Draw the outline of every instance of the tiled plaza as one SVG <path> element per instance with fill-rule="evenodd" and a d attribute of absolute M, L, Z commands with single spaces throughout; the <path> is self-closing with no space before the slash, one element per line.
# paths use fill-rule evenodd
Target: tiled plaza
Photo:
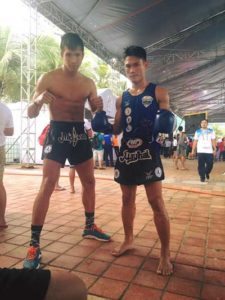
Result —
<path fill-rule="evenodd" d="M 81 186 L 78 178 L 76 178 L 76 194 L 69 193 L 68 167 L 64 168 L 61 173 L 60 184 L 66 187 L 66 190 L 53 193 L 50 206 L 41 237 L 42 255 L 42 268 L 59 268 L 74 272 L 84 280 L 89 290 L 89 300 L 106 299 L 141 300 L 154 300 L 159 299 L 168 300 L 203 299 L 214 300 L 225 299 L 225 175 L 225 162 L 215 162 L 210 181 L 207 185 L 200 185 L 196 167 L 196 161 L 187 161 L 188 170 L 175 170 L 172 159 L 163 159 L 166 176 L 163 186 L 163 195 L 169 214 L 171 222 L 171 254 L 174 267 L 174 274 L 168 277 L 163 277 L 155 273 L 160 246 L 154 225 L 152 212 L 147 202 L 143 187 L 139 187 L 137 191 L 137 211 L 135 221 L 135 249 L 120 257 L 116 258 L 111 255 L 111 250 L 123 240 L 123 229 L 120 215 L 121 203 L 121 195 L 119 185 L 113 181 L 113 169 L 95 170 L 96 182 L 96 223 L 104 230 L 112 235 L 113 241 L 109 243 L 104 243 L 93 240 L 83 239 L 81 235 L 84 222 L 84 212 L 81 200 Z M 41 181 L 41 165 L 34 169 L 22 169 L 18 166 L 7 166 L 4 179 L 8 195 L 7 214 L 8 229 L 0 231 L 0 267 L 21 267 L 30 238 L 31 213 L 33 202 Z"/>

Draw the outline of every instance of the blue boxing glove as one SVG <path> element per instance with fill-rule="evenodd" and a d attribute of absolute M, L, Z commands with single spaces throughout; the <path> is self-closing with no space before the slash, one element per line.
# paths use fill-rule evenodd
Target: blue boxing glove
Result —
<path fill-rule="evenodd" d="M 153 135 L 156 136 L 160 133 L 170 134 L 174 133 L 173 132 L 176 128 L 176 118 L 174 114 L 171 111 L 162 109 L 157 112 L 156 117 L 154 123 Z"/>
<path fill-rule="evenodd" d="M 98 113 L 97 111 L 94 117 L 91 122 L 92 127 L 93 131 L 97 132 L 101 132 L 105 134 L 108 134 L 113 133 L 113 125 L 110 123 L 109 122 L 105 111 L 99 111 Z"/>

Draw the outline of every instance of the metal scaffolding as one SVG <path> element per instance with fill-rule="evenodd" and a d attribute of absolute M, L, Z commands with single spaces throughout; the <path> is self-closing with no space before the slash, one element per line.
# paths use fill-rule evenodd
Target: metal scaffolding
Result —
<path fill-rule="evenodd" d="M 179 32 L 171 36 L 169 36 L 157 42 L 146 47 L 145 48 L 147 52 L 148 55 L 156 50 L 162 49 L 163 48 L 171 44 L 175 43 L 188 37 L 192 34 L 200 31 L 206 28 L 212 24 L 223 21 L 225 17 L 225 10 L 222 11 L 218 13 L 191 26 L 182 30 Z"/>
<path fill-rule="evenodd" d="M 36 154 L 36 119 L 32 119 L 28 118 L 27 113 L 27 109 L 30 103 L 31 98 L 33 94 L 35 83 L 36 85 L 36 47 L 37 25 L 37 9 L 31 6 L 30 0 L 27 4 L 29 12 L 27 23 L 28 23 L 27 30 L 22 39 L 21 40 L 21 105 L 21 130 L 20 145 L 21 143 L 20 152 L 20 162 L 22 167 L 32 167 L 35 162 Z"/>
<path fill-rule="evenodd" d="M 44 16 L 59 28 L 65 32 L 69 32 L 70 31 L 78 33 L 81 38 L 82 38 L 84 42 L 86 47 L 98 56 L 104 60 L 107 64 L 111 65 L 111 67 L 120 72 L 123 73 L 123 66 L 121 61 L 119 57 L 116 57 L 117 61 L 116 65 L 112 63 L 112 59 L 115 55 L 106 49 L 106 47 L 83 28 L 74 20 L 69 16 L 62 11 L 53 1 L 45 0 L 21 0 L 25 3 L 34 7 L 38 7 L 38 12 Z"/>

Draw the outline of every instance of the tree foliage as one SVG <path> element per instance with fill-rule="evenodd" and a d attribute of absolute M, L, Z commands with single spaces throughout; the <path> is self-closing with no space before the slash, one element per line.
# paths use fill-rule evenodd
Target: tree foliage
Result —
<path fill-rule="evenodd" d="M 0 81 L 1 93 L 6 100 L 14 99 L 17 92 L 20 88 L 19 73 L 20 75 L 20 44 L 14 37 L 11 32 L 9 28 L 0 28 Z"/>
<path fill-rule="evenodd" d="M 18 37 L 13 35 L 9 28 L 0 28 L 0 84 L 3 88 L 1 97 L 6 101 L 11 102 L 18 101 L 20 98 L 21 65 L 21 43 L 27 42 L 18 40 Z M 116 71 L 114 70 L 102 60 L 95 55 L 89 50 L 85 48 L 85 54 L 83 62 L 80 69 L 81 73 L 92 79 L 96 84 L 97 88 L 109 88 L 117 95 L 121 94 L 126 87 L 126 83 L 125 79 L 121 79 L 121 75 Z M 36 38 L 36 47 L 37 51 L 36 56 L 36 77 L 39 78 L 41 74 L 54 69 L 60 66 L 62 62 L 60 53 L 59 42 L 52 36 L 41 35 Z M 31 82 L 32 85 L 35 85 L 35 82 Z"/>
<path fill-rule="evenodd" d="M 225 131 L 224 127 L 223 127 L 219 124 L 213 124 L 212 129 L 213 127 L 214 133 L 215 131 L 216 138 L 223 138 L 225 135 Z"/>

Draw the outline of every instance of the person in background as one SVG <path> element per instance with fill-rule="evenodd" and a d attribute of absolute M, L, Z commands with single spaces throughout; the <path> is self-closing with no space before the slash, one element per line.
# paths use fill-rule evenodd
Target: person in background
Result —
<path fill-rule="evenodd" d="M 4 169 L 6 157 L 5 156 L 5 146 L 6 136 L 12 136 L 14 132 L 13 118 L 11 110 L 7 107 L 4 103 L 0 102 L 0 230 L 8 227 L 5 217 L 6 206 L 7 200 L 7 196 L 3 181 Z"/>
<path fill-rule="evenodd" d="M 186 155 L 188 159 L 192 159 L 191 152 L 192 152 L 193 140 L 192 138 L 189 138 L 188 141 Z"/>
<path fill-rule="evenodd" d="M 177 138 L 175 135 L 173 138 L 172 147 L 172 151 L 173 159 L 174 161 L 177 155 Z"/>
<path fill-rule="evenodd" d="M 94 164 L 94 168 L 97 169 L 105 169 L 105 167 L 103 167 L 103 163 L 104 147 L 103 149 L 105 141 L 104 140 L 104 136 L 102 133 L 98 132 L 96 132 L 93 137 L 92 140 L 93 156 Z M 98 165 L 97 163 L 98 161 Z"/>
<path fill-rule="evenodd" d="M 112 143 L 116 156 L 117 158 L 119 154 L 119 142 L 118 135 L 113 135 L 112 139 Z"/>
<path fill-rule="evenodd" d="M 219 161 L 225 161 L 225 138 L 223 137 L 221 141 L 218 145 L 219 149 Z"/>
<path fill-rule="evenodd" d="M 169 137 L 166 137 L 164 143 L 164 158 L 170 158 L 171 154 L 171 150 L 172 144 L 171 139 L 170 141 Z"/>
<path fill-rule="evenodd" d="M 194 139 L 192 149 L 192 158 L 195 154 L 196 149 L 197 150 L 198 166 L 198 171 L 200 178 L 200 182 L 205 185 L 210 178 L 210 174 L 213 168 L 214 157 L 216 154 L 216 144 L 215 133 L 213 129 L 208 128 L 208 120 L 204 119 L 206 120 L 202 120 L 200 124 L 200 128 L 196 130 L 194 137 Z"/>
<path fill-rule="evenodd" d="M 179 135 L 177 143 L 177 154 L 175 160 L 175 165 L 176 169 L 179 169 L 178 165 L 178 161 L 180 158 L 181 166 L 181 170 L 185 170 L 187 169 L 185 165 L 186 159 L 186 151 L 188 140 L 186 135 L 184 131 L 183 133 L 183 127 L 181 126 L 178 127 Z"/>
<path fill-rule="evenodd" d="M 111 166 L 112 167 L 114 166 L 113 157 L 113 153 L 112 138 L 112 134 L 104 134 L 104 158 L 106 166 L 107 167 Z"/>

